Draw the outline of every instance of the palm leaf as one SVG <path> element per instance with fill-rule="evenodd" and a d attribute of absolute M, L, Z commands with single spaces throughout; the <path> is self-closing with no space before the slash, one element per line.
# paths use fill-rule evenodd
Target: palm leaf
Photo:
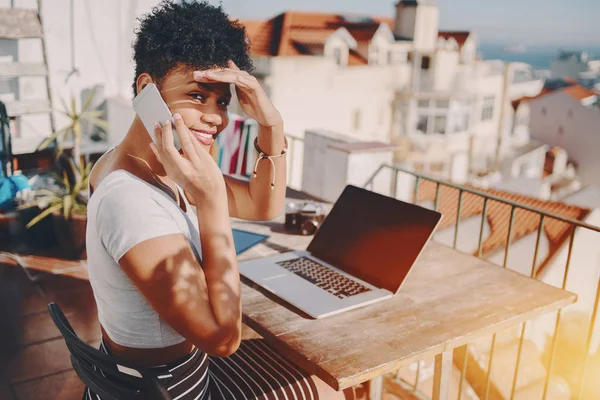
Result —
<path fill-rule="evenodd" d="M 69 219 L 72 207 L 73 207 L 73 198 L 70 194 L 63 197 L 63 204 L 62 202 L 63 208 L 63 214 L 65 218 L 65 219 Z"/>
<path fill-rule="evenodd" d="M 64 99 L 61 97 L 60 96 L 60 100 L 62 104 L 63 108 L 63 110 L 61 110 L 62 113 L 67 114 L 69 113 L 69 108 L 66 103 Z"/>
<path fill-rule="evenodd" d="M 105 131 L 107 131 L 109 127 L 109 125 L 107 121 L 103 119 L 97 118 L 95 118 L 90 121 L 93 125 L 94 125 Z"/>
<path fill-rule="evenodd" d="M 65 130 L 69 131 L 67 130 L 71 127 L 66 127 L 54 132 L 47 138 L 38 146 L 38 151 L 43 150 L 53 141 L 61 134 L 65 132 Z"/>
<path fill-rule="evenodd" d="M 71 105 L 72 115 L 73 117 L 77 116 L 76 104 L 76 100 L 74 96 L 72 96 L 71 99 Z"/>
<path fill-rule="evenodd" d="M 49 215 L 56 211 L 60 210 L 62 206 L 62 203 L 58 203 L 46 209 L 39 214 L 29 222 L 25 227 L 30 228 L 42 220 Z"/>
<path fill-rule="evenodd" d="M 92 89 L 89 94 L 81 108 L 82 112 L 86 111 L 91 102 L 92 99 L 95 92 L 95 89 Z"/>
<path fill-rule="evenodd" d="M 104 114 L 104 110 L 94 110 L 92 111 L 86 111 L 82 113 L 81 113 L 80 117 L 83 119 L 90 119 L 99 117 L 103 115 Z"/>

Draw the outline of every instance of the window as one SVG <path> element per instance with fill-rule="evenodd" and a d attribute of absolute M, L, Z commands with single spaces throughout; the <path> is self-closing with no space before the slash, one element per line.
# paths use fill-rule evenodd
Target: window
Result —
<path fill-rule="evenodd" d="M 445 134 L 446 132 L 447 118 L 446 116 L 436 116 L 434 122 L 434 132 L 440 134 Z"/>
<path fill-rule="evenodd" d="M 428 116 L 426 115 L 420 115 L 419 118 L 417 125 L 417 130 L 422 133 L 428 133 Z"/>
<path fill-rule="evenodd" d="M 352 123 L 354 131 L 359 131 L 361 127 L 361 111 L 359 110 L 355 110 L 353 114 L 353 115 Z"/>
<path fill-rule="evenodd" d="M 430 104 L 429 100 L 419 100 L 418 103 L 418 108 L 425 108 L 425 109 L 429 108 L 429 104 Z"/>
<path fill-rule="evenodd" d="M 421 69 L 424 70 L 429 70 L 430 68 L 430 64 L 431 60 L 429 56 L 426 56 L 422 58 Z"/>
<path fill-rule="evenodd" d="M 335 61 L 337 65 L 341 65 L 342 63 L 342 55 L 341 48 L 339 47 L 335 47 L 333 50 L 333 56 Z"/>
<path fill-rule="evenodd" d="M 433 104 L 435 104 L 434 107 L 440 109 L 448 109 L 449 107 L 450 102 L 447 100 L 438 100 Z"/>
<path fill-rule="evenodd" d="M 494 114 L 495 98 L 495 96 L 485 96 L 483 102 L 482 115 L 481 120 L 483 121 L 487 121 L 493 118 Z"/>

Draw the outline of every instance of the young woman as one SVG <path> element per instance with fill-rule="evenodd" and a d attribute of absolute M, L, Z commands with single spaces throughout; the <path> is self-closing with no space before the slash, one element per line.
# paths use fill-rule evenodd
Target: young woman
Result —
<path fill-rule="evenodd" d="M 281 117 L 254 77 L 248 74 L 252 67 L 244 27 L 230 20 L 220 7 L 214 7 L 204 2 L 164 1 L 142 19 L 134 46 L 136 73 L 133 89 L 136 94 L 150 83 L 156 84 L 175 118 L 175 130 L 169 122 L 155 127 L 155 144 L 139 119 L 135 119 L 123 141 L 99 160 L 93 170 L 90 182 L 92 193 L 88 207 L 87 249 L 90 280 L 96 299 L 103 337 L 102 350 L 125 360 L 152 367 L 175 399 L 297 399 L 344 398 L 322 382 L 306 374 L 260 340 L 241 342 L 241 316 L 240 283 L 230 221 L 230 217 L 252 220 L 269 220 L 282 213 L 286 184 L 284 156 L 260 161 L 256 175 L 247 182 L 223 176 L 208 152 L 218 135 L 228 124 L 227 108 L 232 96 L 230 88 L 234 87 L 244 112 L 257 121 L 260 127 L 256 147 L 267 156 L 280 156 L 286 147 Z M 179 153 L 173 144 L 176 134 L 183 149 Z M 86 389 L 88 399 L 101 399 L 92 390 Z"/>

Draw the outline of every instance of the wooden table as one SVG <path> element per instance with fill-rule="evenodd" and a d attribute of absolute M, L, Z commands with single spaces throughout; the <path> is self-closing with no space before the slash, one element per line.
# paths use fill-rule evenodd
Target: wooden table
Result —
<path fill-rule="evenodd" d="M 338 391 L 381 376 L 430 356 L 435 356 L 434 399 L 447 398 L 452 366 L 452 350 L 468 343 L 569 305 L 576 300 L 576 295 L 545 284 L 431 241 L 399 293 L 392 299 L 322 319 L 312 319 L 244 279 L 242 286 L 243 316 L 244 322 L 262 336 L 273 346 L 308 372 L 314 374 Z M 234 221 L 234 228 L 270 235 L 268 240 L 240 255 L 240 261 L 295 249 L 305 249 L 312 238 L 285 234 L 281 223 L 273 222 L 263 224 Z"/>

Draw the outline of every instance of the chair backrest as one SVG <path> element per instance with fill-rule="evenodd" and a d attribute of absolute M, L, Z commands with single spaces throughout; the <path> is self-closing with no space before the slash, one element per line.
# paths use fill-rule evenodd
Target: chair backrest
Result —
<path fill-rule="evenodd" d="M 146 368 L 122 361 L 110 355 L 104 353 L 85 343 L 78 337 L 59 306 L 55 303 L 50 303 L 48 306 L 51 317 L 63 336 L 70 353 L 71 362 L 75 371 L 84 384 L 103 399 L 112 400 L 135 399 L 164 400 L 171 400 L 172 398 L 164 386 L 158 380 L 153 373 Z M 133 373 L 127 373 L 121 371 L 125 369 Z"/>

